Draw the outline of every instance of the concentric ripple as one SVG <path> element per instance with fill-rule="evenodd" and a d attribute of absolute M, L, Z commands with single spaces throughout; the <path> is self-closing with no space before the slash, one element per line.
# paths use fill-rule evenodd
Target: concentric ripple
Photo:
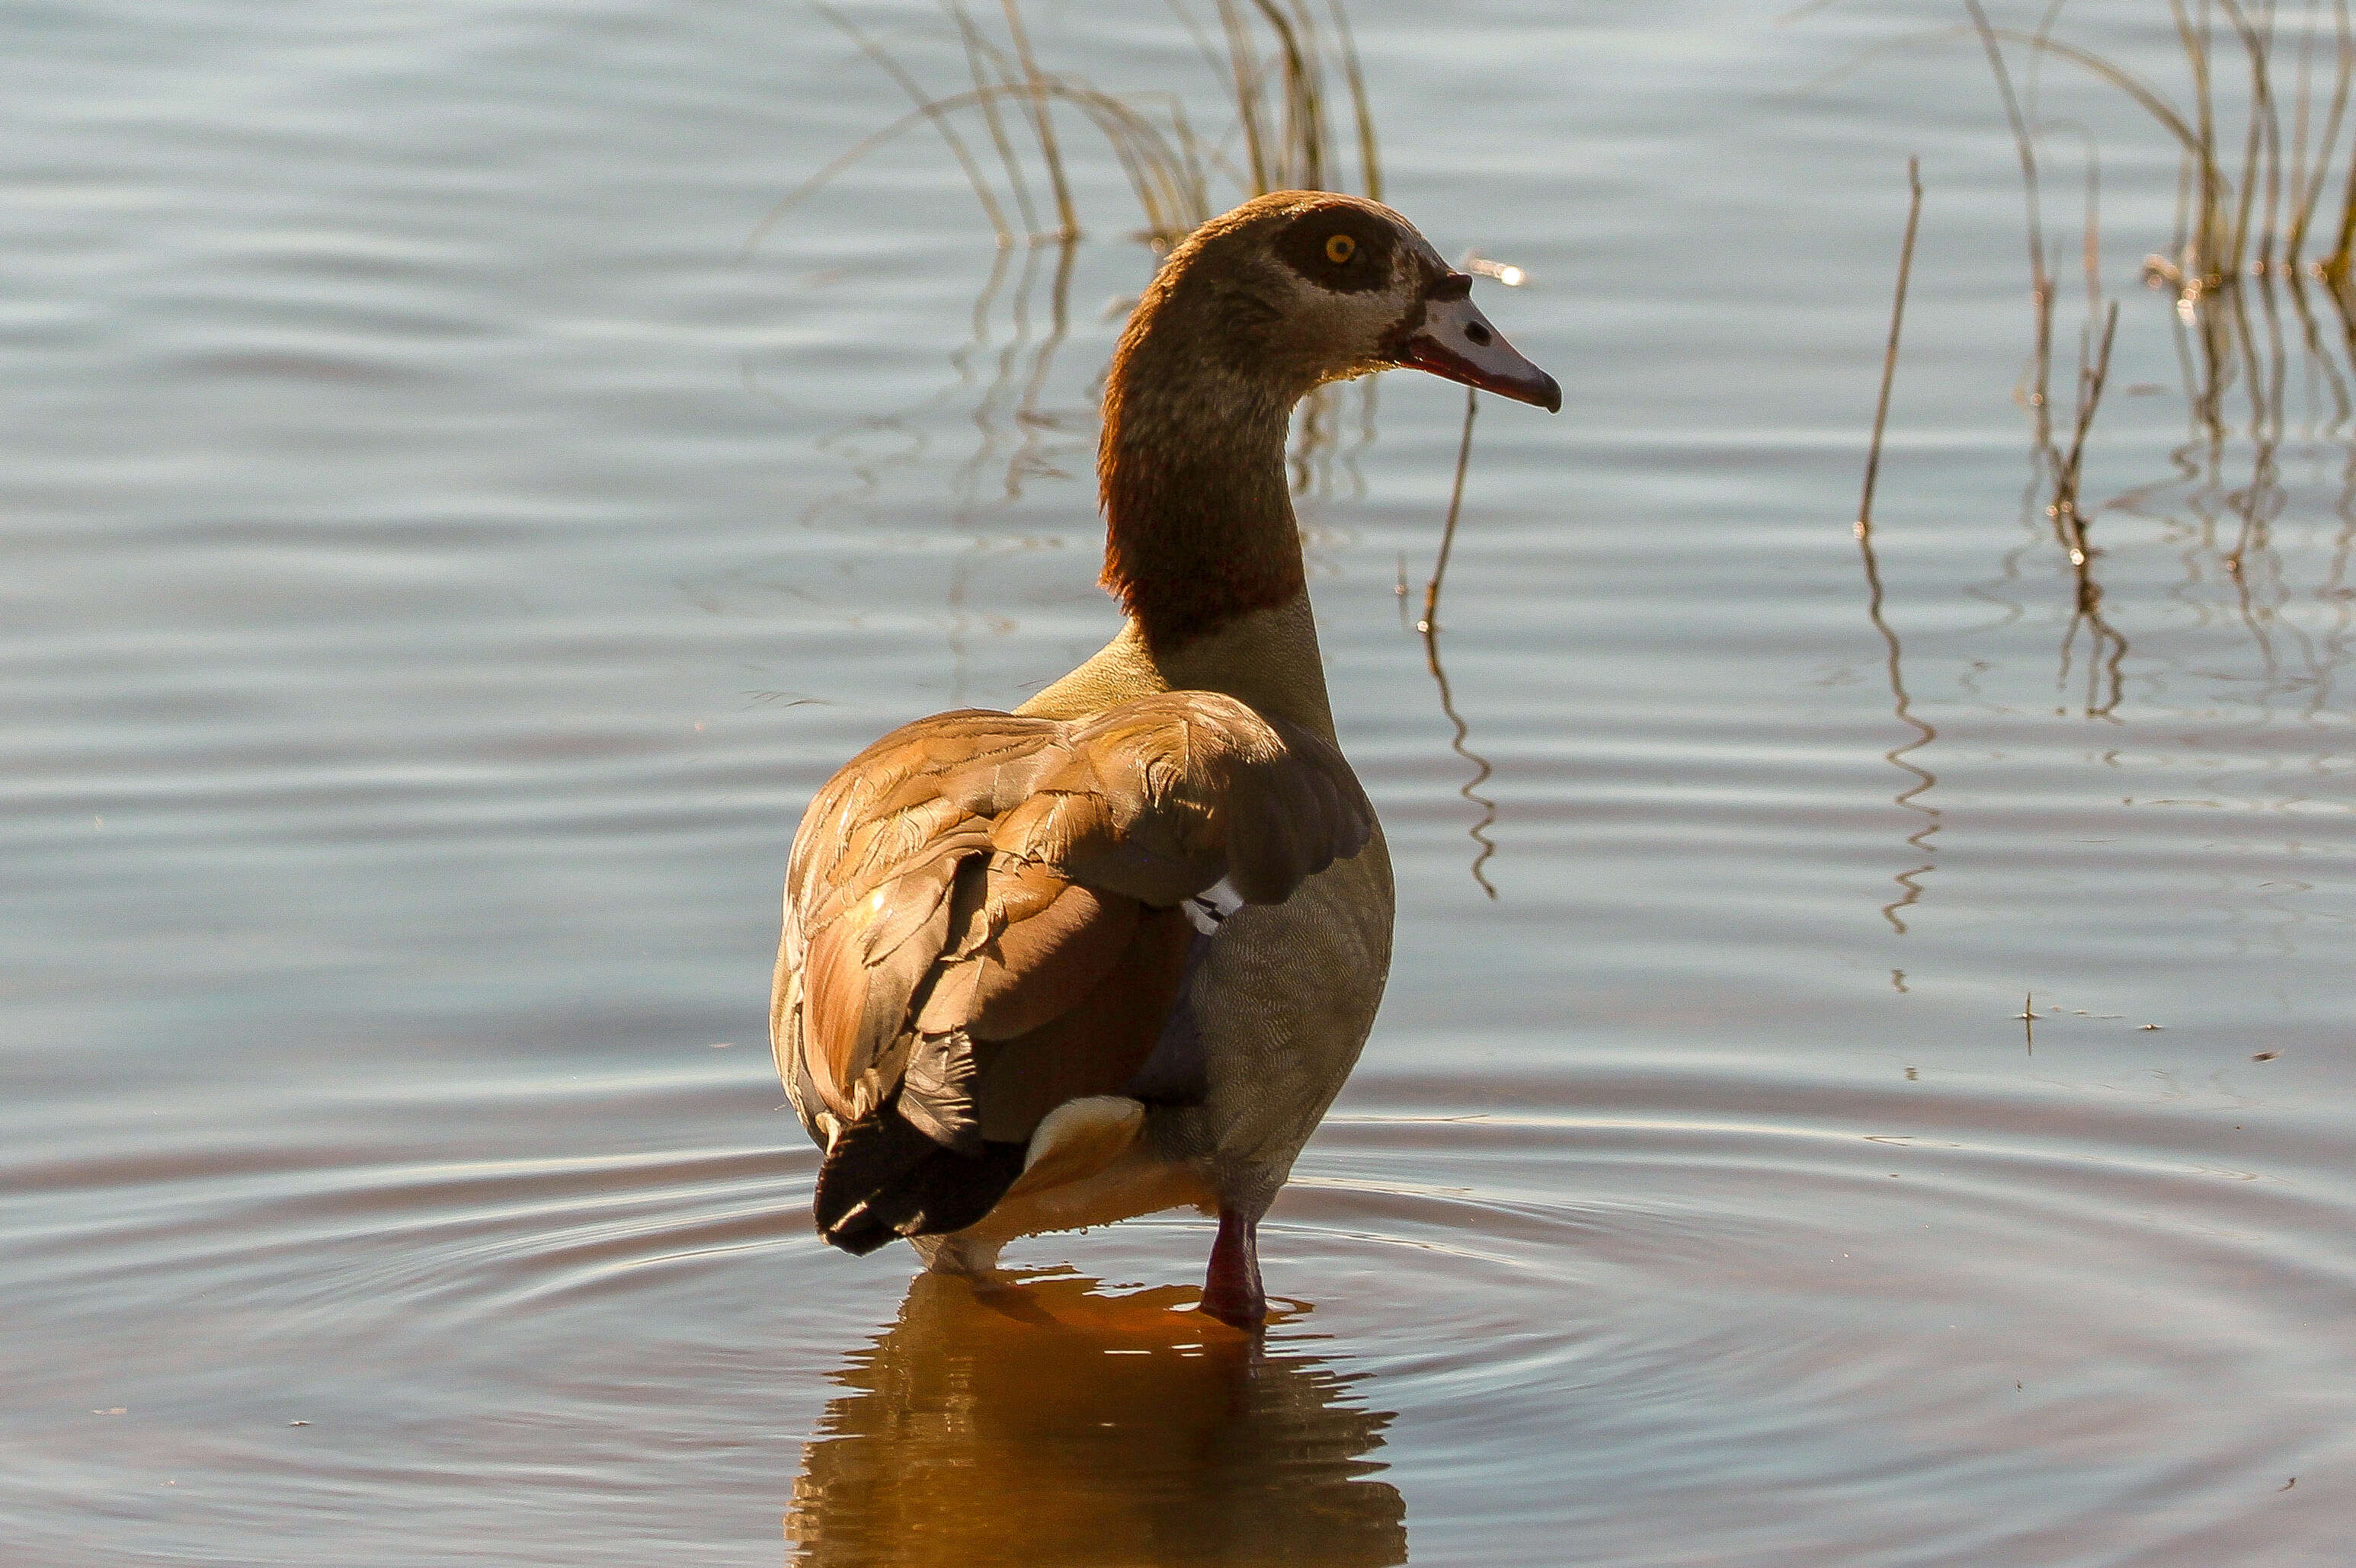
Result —
<path fill-rule="evenodd" d="M 1439 1120 L 1361 1115 L 1328 1129 L 1314 1175 L 1289 1198 L 1270 1255 L 1351 1283 L 1333 1299 L 1356 1350 L 1383 1365 L 1382 1393 L 1440 1451 L 1516 1452 L 1527 1486 L 1502 1510 L 1491 1488 L 1434 1478 L 1464 1498 L 1463 1540 L 1506 1543 L 1566 1530 L 1584 1562 L 1677 1561 L 1676 1544 L 1715 1563 L 1793 1563 L 1795 1533 L 1835 1562 L 2190 1562 L 2244 1544 L 2308 1539 L 2325 1562 L 2322 1499 L 2297 1499 L 2291 1477 L 2342 1474 L 2356 1445 L 2347 1422 L 2352 1361 L 2336 1327 L 2356 1298 L 2349 1178 L 2331 1164 L 2286 1168 L 2279 1129 L 2258 1169 L 2232 1151 L 2233 1123 L 1990 1093 L 1905 1097 L 1819 1084 L 1748 1084 L 1662 1075 L 1576 1085 L 1577 1114 Z M 1438 1499 L 1411 1474 L 1400 1480 L 1424 1517 Z"/>
<path fill-rule="evenodd" d="M 11 200 L 0 205 L 8 463 L 0 466 L 0 1559 L 9 1568 L 954 1563 L 1839 1568 L 2347 1568 L 2356 1503 L 2356 1066 L 2347 1004 L 2356 957 L 2355 517 L 2337 322 L 2321 298 L 2281 419 L 2185 450 L 2175 312 L 2133 280 L 2177 230 L 2178 152 L 2136 104 L 2057 56 L 2019 80 L 2044 130 L 2061 399 L 2076 332 L 2079 126 L 2093 139 L 2117 355 L 2083 466 L 2095 557 L 2076 571 L 2028 482 L 2050 471 L 2014 390 L 2032 347 L 2018 165 L 1980 49 L 1895 2 L 1594 5 L 1349 0 L 1391 200 L 1442 249 L 1510 258 L 1529 283 L 1486 297 L 1501 327 L 1569 389 L 1563 416 L 1483 408 L 1434 641 L 1411 629 L 1455 474 L 1462 391 L 1400 374 L 1336 405 L 1299 505 L 1338 734 L 1387 824 L 1401 905 L 1390 988 L 1366 1059 L 1263 1235 L 1279 1319 L 1253 1344 L 1191 1311 L 1209 1232 L 1190 1215 L 1023 1243 L 998 1289 L 911 1279 L 905 1249 L 850 1260 L 809 1234 L 810 1152 L 759 1043 L 783 859 L 796 812 L 840 760 L 917 713 L 1020 701 L 1110 634 L 1091 479 L 1100 371 L 1150 268 L 1125 171 L 1077 118 L 1057 120 L 1082 242 L 999 250 L 954 157 L 921 125 L 744 245 L 785 191 L 906 109 L 892 79 L 792 6 L 532 4 L 118 6 L 52 0 L 0 10 Z M 1167 6 L 1026 5 L 1041 69 L 1115 93 L 1178 94 L 1214 165 L 1229 90 Z M 1928 187 L 1871 540 L 1852 526 L 1911 155 Z M 2183 37 L 2151 0 L 2074 0 L 2052 25 L 2184 105 Z M 978 60 L 937 5 L 848 8 L 930 89 L 963 92 Z M 2321 134 L 2331 8 L 2278 14 L 2285 134 Z"/>
<path fill-rule="evenodd" d="M 18 1396 L 62 1413 L 19 1436 L 0 1503 L 37 1527 L 45 1493 L 105 1498 L 97 1539 L 128 1552 L 163 1530 L 231 1540 L 261 1511 L 328 1531 L 355 1490 L 488 1541 L 528 1540 L 601 1562 L 624 1540 L 696 1541 L 699 1520 L 785 1521 L 801 1563 L 943 1562 L 1019 1540 L 1033 1562 L 1083 1564 L 1110 1530 L 1151 1527 L 1178 1561 L 1246 1549 L 1303 1564 L 1396 1563 L 1410 1528 L 1473 1560 L 1537 1538 L 1576 1541 L 1579 1563 L 2031 1563 L 2231 1562 L 2243 1542 L 2324 1541 L 2351 1446 L 2345 1311 L 2356 1296 L 2356 1195 L 2323 1130 L 2275 1126 L 2261 1159 L 2235 1157 L 2233 1122 L 2045 1091 L 1873 1089 L 1669 1067 L 1563 1078 L 1551 1090 L 1567 1110 L 1419 1115 L 1431 1084 L 1376 1075 L 1323 1132 L 1262 1238 L 1278 1314 L 1261 1348 L 1191 1310 L 1208 1230 L 1184 1216 L 1021 1243 L 999 1288 L 910 1276 L 905 1252 L 851 1261 L 819 1247 L 805 1217 L 813 1158 L 747 1061 L 728 1068 L 311 1104 L 314 1130 L 375 1128 L 375 1136 L 246 1150 L 208 1169 L 200 1144 L 5 1169 L 20 1324 L 117 1335 L 114 1365 L 46 1368 Z M 758 1127 L 764 1137 L 622 1154 L 559 1152 L 577 1127 L 632 1118 L 689 1133 Z M 530 1155 L 403 1161 L 423 1127 L 478 1125 L 487 1101 Z M 1021 1474 L 1031 1510 L 962 1508 L 934 1478 Z M 436 1562 L 434 1541 L 376 1539 L 370 1562 Z M 157 1291 L 172 1297 L 172 1336 L 141 1339 Z M 1482 1085 L 1493 1101 L 1534 1099 L 1530 1081 Z"/>

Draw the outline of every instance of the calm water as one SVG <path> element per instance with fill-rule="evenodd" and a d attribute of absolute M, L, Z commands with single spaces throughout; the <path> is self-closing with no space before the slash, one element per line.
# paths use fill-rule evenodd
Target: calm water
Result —
<path fill-rule="evenodd" d="M 1402 898 L 1398 968 L 1366 1059 L 1263 1236 L 1279 1317 L 1258 1347 L 1189 1312 L 1208 1228 L 1178 1217 L 1012 1248 L 1029 1283 L 1000 1301 L 818 1246 L 806 1219 L 814 1161 L 773 1080 L 762 1035 L 784 847 L 809 790 L 873 733 L 950 704 L 1013 705 L 1112 630 L 1094 577 L 1091 386 L 1150 261 L 1113 165 L 1070 130 L 1084 214 L 1058 341 L 1052 251 L 1003 257 L 937 142 L 896 143 L 739 254 L 778 196 L 904 104 L 851 46 L 791 5 L 54 4 L 0 17 L 5 679 L 6 1036 L 0 1060 L 0 1524 L 11 1564 L 852 1563 L 2339 1565 L 2356 1534 L 2356 1101 L 2349 464 L 2322 375 L 2292 357 L 2286 438 L 2263 493 L 2238 437 L 2213 480 L 2170 465 L 2186 424 L 2168 298 L 2134 286 L 2173 220 L 2174 154 L 2116 98 L 2050 71 L 2043 111 L 2101 139 L 2106 281 L 2124 301 L 2111 387 L 2087 465 L 2105 610 L 2127 651 L 2067 638 L 2073 580 L 2034 503 L 2019 381 L 2029 336 L 2017 164 L 1976 46 L 1937 36 L 1808 91 L 1868 45 L 1950 27 L 1948 7 L 1478 5 L 1355 4 L 1395 201 L 1451 255 L 1475 245 L 1533 275 L 1484 304 L 1567 388 L 1564 416 L 1484 408 L 1440 645 L 1496 851 L 1472 874 L 1483 810 L 1394 585 L 1429 570 L 1462 403 L 1456 388 L 1394 375 L 1303 506 L 1342 735 L 1389 826 Z M 1161 9 L 1036 4 L 1046 63 L 1120 89 L 1174 88 L 1215 124 L 1216 88 Z M 1874 539 L 1893 648 L 1872 622 L 1852 517 L 1912 152 L 1930 187 Z M 2073 7 L 2064 28 L 2182 91 L 2164 6 Z M 962 68 L 935 12 L 862 8 L 943 86 Z M 2048 211 L 2074 290 L 2078 133 L 2055 131 Z"/>

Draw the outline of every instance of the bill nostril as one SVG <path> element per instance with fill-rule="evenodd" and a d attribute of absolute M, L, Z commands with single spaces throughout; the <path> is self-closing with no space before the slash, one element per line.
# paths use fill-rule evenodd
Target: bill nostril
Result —
<path fill-rule="evenodd" d="M 1493 335 L 1484 325 L 1477 322 L 1467 325 L 1466 336 L 1476 346 L 1486 347 L 1492 342 Z"/>

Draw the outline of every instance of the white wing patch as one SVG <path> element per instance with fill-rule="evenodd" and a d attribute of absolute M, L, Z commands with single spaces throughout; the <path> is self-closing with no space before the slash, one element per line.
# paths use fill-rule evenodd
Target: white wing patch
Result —
<path fill-rule="evenodd" d="M 1183 907 L 1189 921 L 1196 931 L 1205 935 L 1215 935 L 1226 918 L 1243 906 L 1244 901 L 1227 879 L 1224 879 L 1202 893 L 1186 900 Z"/>

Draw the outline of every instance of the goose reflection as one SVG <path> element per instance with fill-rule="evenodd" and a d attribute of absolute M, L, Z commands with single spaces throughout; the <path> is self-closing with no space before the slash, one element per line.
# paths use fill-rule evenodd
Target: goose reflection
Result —
<path fill-rule="evenodd" d="M 1194 1291 L 1174 1287 L 1111 1297 L 1076 1274 L 1050 1274 L 980 1287 L 958 1276 L 926 1273 L 915 1279 L 897 1321 L 833 1376 L 844 1391 L 823 1413 L 785 1520 L 790 1563 L 828 1568 L 892 1564 L 1275 1563 L 1376 1568 L 1407 1561 L 1404 1500 L 1367 1457 L 1394 1417 L 1352 1401 L 1349 1378 L 1321 1359 L 1280 1349 L 1192 1310 Z"/>

